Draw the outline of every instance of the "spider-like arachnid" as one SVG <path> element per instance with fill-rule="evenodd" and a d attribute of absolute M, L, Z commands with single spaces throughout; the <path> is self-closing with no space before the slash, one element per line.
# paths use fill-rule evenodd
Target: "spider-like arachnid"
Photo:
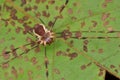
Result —
<path fill-rule="evenodd" d="M 33 30 L 33 33 L 38 37 L 38 41 L 39 43 L 44 45 L 45 47 L 47 44 L 51 44 L 53 41 L 54 37 L 54 33 L 51 31 L 45 28 L 46 27 L 42 24 L 36 24 Z"/>

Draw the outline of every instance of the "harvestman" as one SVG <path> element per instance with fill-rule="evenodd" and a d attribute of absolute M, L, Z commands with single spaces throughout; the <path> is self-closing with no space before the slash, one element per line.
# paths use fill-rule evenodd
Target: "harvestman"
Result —
<path fill-rule="evenodd" d="M 40 20 L 42 23 L 43 24 L 35 24 L 35 25 L 33 29 L 33 33 L 36 37 L 37 35 L 38 40 L 34 42 L 36 42 L 36 45 L 25 51 L 18 56 L 15 56 L 11 59 L 6 62 L 2 63 L 4 64 L 8 63 L 12 60 L 13 60 L 18 57 L 23 55 L 23 54 L 27 53 L 31 50 L 35 48 L 39 45 L 44 45 L 45 52 L 44 56 L 45 54 L 45 61 L 46 75 L 47 80 L 48 80 L 48 75 L 49 77 L 48 70 L 48 59 L 46 53 L 46 45 L 49 45 L 54 42 L 55 34 L 52 30 L 54 26 L 54 25 L 56 22 L 58 18 L 56 16 L 55 20 L 54 20 L 52 25 L 50 29 L 47 29 L 45 26 L 44 22 L 43 22 L 41 18 Z M 99 37 L 82 37 L 79 39 L 86 39 L 88 38 L 97 39 L 95 38 L 100 39 L 107 39 L 105 37 L 101 37 L 97 36 Z M 59 10 L 59 14 L 61 14 L 67 4 L 68 4 L 69 0 L 66 0 L 65 4 L 62 6 L 61 7 L 60 12 Z M 87 40 L 85 41 L 84 42 L 83 48 L 86 53 L 87 51 L 87 44 L 88 44 Z M 5 54 L 8 54 L 14 52 L 19 49 L 21 48 L 19 47 L 17 48 L 16 48 L 11 51 L 6 51 Z M 22 46 L 27 46 L 32 44 L 33 43 L 29 43 Z M 119 31 L 111 31 L 107 33 L 117 32 Z M 105 31 L 100 31 L 97 33 L 102 33 Z M 107 37 L 110 38 L 119 38 L 117 37 Z M 96 32 L 94 31 L 90 31 L 94 33 Z M 81 31 L 84 32 L 89 32 L 87 31 Z M 76 37 L 72 37 L 70 38 L 74 38 Z M 66 32 L 69 33 L 69 31 Z"/>
<path fill-rule="evenodd" d="M 54 26 L 54 25 L 56 22 L 58 18 L 56 16 L 55 20 L 54 20 L 50 30 L 48 30 L 45 26 L 44 22 L 43 22 L 41 18 L 40 20 L 42 23 L 43 24 L 35 24 L 34 29 L 33 27 L 33 32 L 36 37 L 37 35 L 38 40 L 36 41 L 37 45 L 32 47 L 30 48 L 32 49 L 27 49 L 29 50 L 25 51 L 18 56 L 15 56 L 11 59 L 3 63 L 4 64 L 8 63 L 12 60 L 13 60 L 18 57 L 24 54 L 29 52 L 31 50 L 35 48 L 39 45 L 44 45 L 45 51 L 45 61 L 46 75 L 47 80 L 48 80 L 48 59 L 46 53 L 46 45 L 50 45 L 54 40 L 55 34 L 54 36 L 54 32 L 52 32 L 52 30 Z M 62 6 L 61 7 L 59 11 L 59 14 L 61 14 L 67 4 L 68 4 L 69 0 L 66 0 L 65 4 Z M 16 48 L 11 51 L 6 51 L 5 54 L 10 54 L 8 53 L 14 52 L 20 48 L 19 46 L 18 48 Z M 22 46 L 27 46 L 33 43 L 29 43 Z"/>

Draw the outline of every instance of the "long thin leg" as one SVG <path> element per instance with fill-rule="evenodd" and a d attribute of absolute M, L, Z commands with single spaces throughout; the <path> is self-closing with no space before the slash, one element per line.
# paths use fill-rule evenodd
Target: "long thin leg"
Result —
<path fill-rule="evenodd" d="M 114 36 L 116 37 L 110 36 L 112 37 L 108 36 L 93 36 L 89 37 L 85 36 L 82 36 L 82 33 L 95 33 L 96 34 L 97 33 L 106 34 L 119 33 L 120 31 L 107 31 L 109 32 L 101 31 L 89 31 L 91 32 L 87 31 L 80 31 L 82 32 L 78 31 L 70 31 L 68 32 L 70 33 L 66 32 L 64 34 L 64 30 L 63 32 L 59 32 L 55 34 L 57 35 L 56 38 L 64 38 L 68 36 L 70 37 L 68 38 L 81 39 L 101 39 L 114 38 L 120 38 L 120 37 Z M 74 36 L 73 35 L 69 35 L 69 33 L 73 34 L 74 34 Z M 76 37 L 75 34 L 78 32 L 77 36 Z"/>
<path fill-rule="evenodd" d="M 32 47 L 26 51 L 23 52 L 17 56 L 14 57 L 7 61 L 2 63 L 2 64 L 6 64 L 12 61 L 18 57 L 19 57 L 27 53 L 38 46 L 39 45 L 37 45 Z"/>
<path fill-rule="evenodd" d="M 61 14 L 67 4 L 68 4 L 69 0 L 66 0 L 65 4 L 62 6 L 59 12 L 59 16 Z M 52 25 L 50 30 L 52 30 L 55 24 L 58 19 L 56 15 L 54 22 L 53 20 L 53 25 Z"/>
<path fill-rule="evenodd" d="M 47 80 L 48 80 L 49 73 L 48 72 L 48 62 L 49 64 L 46 51 L 46 45 L 45 47 L 45 64 L 46 72 L 46 76 Z"/>
<path fill-rule="evenodd" d="M 14 50 L 9 51 L 5 51 L 4 55 L 5 54 L 8 54 L 13 52 L 14 51 L 18 50 L 19 49 L 23 46 L 24 46 L 24 47 L 32 44 L 33 43 L 30 43 L 23 45 L 13 49 Z M 1 56 L 1 55 L 0 54 L 0 56 Z"/>

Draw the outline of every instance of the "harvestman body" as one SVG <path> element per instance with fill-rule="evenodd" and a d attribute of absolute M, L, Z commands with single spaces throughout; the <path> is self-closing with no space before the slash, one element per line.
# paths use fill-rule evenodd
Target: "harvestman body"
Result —
<path fill-rule="evenodd" d="M 42 24 L 36 24 L 33 30 L 33 33 L 38 37 L 38 41 L 39 43 L 44 45 L 45 47 L 47 44 L 51 44 L 53 41 L 54 37 L 54 33 L 51 31 L 45 28 L 46 27 Z"/>

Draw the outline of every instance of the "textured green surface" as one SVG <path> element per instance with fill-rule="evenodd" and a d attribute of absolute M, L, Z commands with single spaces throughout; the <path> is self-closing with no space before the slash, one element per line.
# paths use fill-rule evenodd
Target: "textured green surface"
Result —
<path fill-rule="evenodd" d="M 58 35 L 56 34 L 56 38 L 54 43 L 49 46 L 48 44 L 47 49 L 47 55 L 49 62 L 48 68 L 49 72 L 49 75 L 48 80 L 104 80 L 105 72 L 106 71 L 110 72 L 110 73 L 119 78 L 120 78 L 120 65 L 119 60 L 120 54 L 120 29 L 119 25 L 120 21 L 120 0 L 69 0 L 68 4 L 67 5 L 61 14 L 63 17 L 62 19 L 58 19 L 53 28 L 53 31 L 56 33 L 60 33 L 64 30 L 68 29 L 73 33 L 73 37 L 75 37 L 74 33 L 75 31 L 79 31 L 83 34 L 82 35 L 81 39 L 72 38 L 65 40 L 61 38 L 57 38 Z M 33 36 L 29 34 L 22 34 L 25 29 L 23 25 L 25 23 L 31 27 L 34 27 L 34 24 L 39 23 L 41 23 L 37 17 L 35 17 L 35 13 L 40 12 L 40 17 L 45 23 L 47 28 L 49 28 L 48 22 L 53 21 L 54 21 L 54 17 L 58 16 L 60 11 L 55 8 L 60 8 L 65 2 L 65 0 L 56 0 L 54 4 L 49 4 L 49 1 L 54 1 L 54 0 L 27 0 L 27 4 L 22 5 L 21 7 L 21 1 L 23 0 L 0 0 L 0 80 L 46 80 L 44 60 L 44 46 L 40 46 L 40 52 L 35 52 L 35 49 L 34 49 L 18 58 L 12 60 L 8 63 L 9 67 L 4 67 L 3 68 L 2 63 L 7 61 L 14 57 L 10 52 L 10 58 L 8 59 L 4 59 L 2 55 L 2 54 L 4 50 L 9 51 L 10 51 L 10 46 L 12 45 L 16 48 L 28 43 L 27 38 L 30 38 L 35 41 L 37 39 L 36 38 L 32 32 Z M 17 15 L 18 19 L 22 19 L 26 15 L 29 19 L 24 22 L 20 23 L 18 20 L 14 20 L 10 15 L 11 11 L 11 9 L 7 10 L 6 6 L 12 7 L 12 9 L 16 9 L 17 10 L 16 17 Z M 27 11 L 23 10 L 27 7 L 31 7 L 37 6 L 38 8 L 36 10 L 32 9 L 31 11 Z M 41 12 L 45 11 L 51 15 L 49 17 L 45 17 Z M 77 54 L 77 57 L 73 57 L 73 59 L 71 59 L 68 55 L 72 54 L 73 53 Z M 17 54 L 21 54 L 24 50 L 20 48 L 21 49 L 17 50 Z M 18 29 L 18 26 L 22 30 L 18 33 L 16 33 L 16 29 Z M 32 59 L 36 59 L 37 63 L 33 65 Z M 87 45 L 83 45 L 85 41 L 89 41 Z M 85 46 L 87 47 L 87 51 L 86 51 L 82 48 Z M 61 51 L 61 56 L 56 54 Z M 7 24 L 9 25 L 5 26 L 5 22 L 9 23 Z M 65 50 L 69 49 L 70 51 L 68 52 Z M 46 6 L 50 7 L 47 10 Z M 31 46 L 26 47 L 31 49 Z M 37 2 L 37 3 L 34 1 L 40 1 L 39 3 Z M 69 42 L 73 41 L 73 43 L 72 44 Z M 3 21 L 7 19 L 9 20 L 7 21 Z M 11 23 L 13 23 L 14 21 L 15 25 Z"/>

